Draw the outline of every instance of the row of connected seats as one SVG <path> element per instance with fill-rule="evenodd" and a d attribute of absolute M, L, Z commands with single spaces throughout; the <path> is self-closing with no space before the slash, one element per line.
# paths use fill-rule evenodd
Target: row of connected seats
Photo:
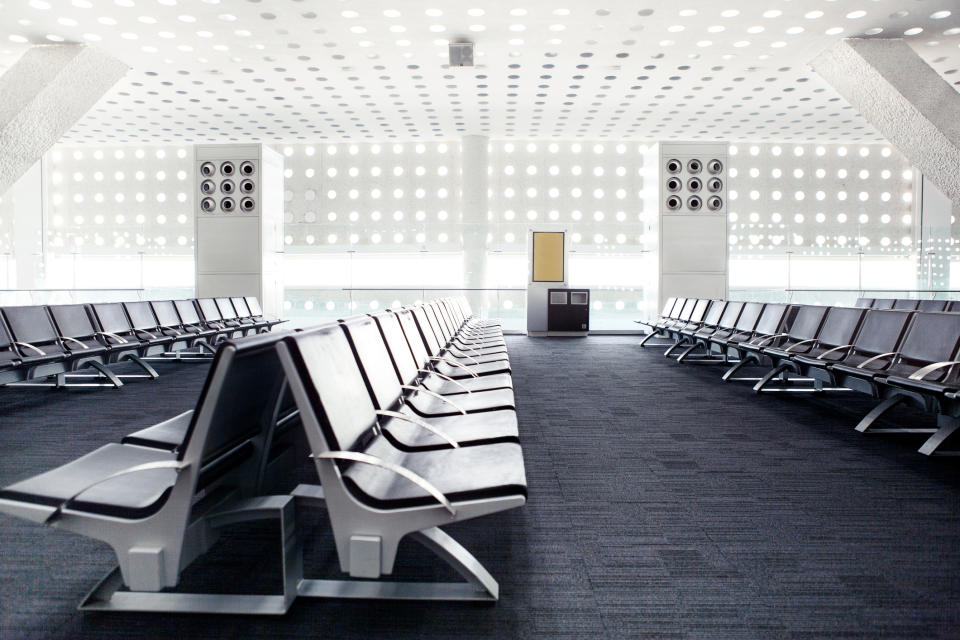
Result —
<path fill-rule="evenodd" d="M 105 541 L 114 549 L 119 565 L 81 602 L 80 609 L 263 614 L 284 614 L 297 597 L 375 598 L 496 601 L 499 586 L 478 560 L 438 527 L 522 506 L 526 500 L 526 482 L 506 346 L 499 325 L 472 317 L 465 300 L 441 300 L 414 307 L 356 317 L 304 330 L 280 331 L 224 340 L 218 347 L 195 409 L 96 450 L 58 468 L 0 489 L 0 511 Z M 212 547 L 223 530 L 236 523 L 254 520 L 279 521 L 276 543 L 282 566 L 281 591 L 273 594 L 184 593 L 175 591 L 182 571 Z M 322 504 L 326 508 L 344 579 L 305 578 L 302 546 L 307 530 L 296 514 Z M 424 545 L 457 571 L 465 582 L 403 582 L 379 579 L 392 573 L 400 540 L 408 537 Z M 298 431 L 306 449 L 300 461 L 314 467 L 319 482 L 297 484 L 300 468 L 279 454 L 297 446 L 278 446 L 278 434 Z"/>
<path fill-rule="evenodd" d="M 930 435 L 919 450 L 925 455 L 956 453 L 960 424 L 960 312 L 960 303 L 948 301 L 883 301 L 879 307 L 862 304 L 852 307 L 670 298 L 658 319 L 644 323 L 652 329 L 641 345 L 657 335 L 669 339 L 666 357 L 676 356 L 677 362 L 728 363 L 722 381 L 752 381 L 754 392 L 855 392 L 868 394 L 880 402 L 855 427 L 862 433 L 922 433 Z M 937 416 L 937 427 L 877 427 L 875 421 L 894 406 L 909 403 Z M 734 377 L 747 366 L 767 368 L 761 377 Z"/>
<path fill-rule="evenodd" d="M 104 386 L 119 388 L 127 378 L 156 378 L 158 374 L 148 361 L 156 359 L 207 359 L 213 355 L 215 343 L 229 337 L 270 330 L 278 321 L 265 319 L 256 297 L 215 298 L 57 305 L 10 306 L 0 308 L 0 385 L 53 388 Z M 133 362 L 144 371 L 139 374 L 116 374 L 109 366 L 124 361 Z M 93 369 L 96 373 L 78 373 L 83 369 Z"/>

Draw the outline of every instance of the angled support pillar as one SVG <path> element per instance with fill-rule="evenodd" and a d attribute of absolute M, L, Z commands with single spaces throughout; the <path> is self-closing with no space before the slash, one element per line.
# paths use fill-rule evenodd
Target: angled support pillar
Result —
<path fill-rule="evenodd" d="M 7 71 L 0 77 L 0 195 L 4 192 L 24 173 L 88 111 L 127 72 L 127 65 L 102 51 L 83 45 L 45 45 L 32 47 Z"/>
<path fill-rule="evenodd" d="M 960 130 L 957 115 L 960 110 L 960 94 L 901 39 L 844 39 L 827 49 L 811 61 L 810 66 L 882 134 L 918 169 L 952 201 L 955 207 L 960 205 Z"/>

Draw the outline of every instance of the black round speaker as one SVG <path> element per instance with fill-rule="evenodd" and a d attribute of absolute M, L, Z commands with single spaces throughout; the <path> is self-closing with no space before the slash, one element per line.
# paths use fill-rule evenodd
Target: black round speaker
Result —
<path fill-rule="evenodd" d="M 692 211 L 698 211 L 702 206 L 702 199 L 698 196 L 691 196 L 687 202 L 687 207 Z"/>
<path fill-rule="evenodd" d="M 240 182 L 240 191 L 246 194 L 253 193 L 255 189 L 255 181 L 247 179 Z"/>
<path fill-rule="evenodd" d="M 666 169 L 668 173 L 675 174 L 679 172 L 682 168 L 682 164 L 679 160 L 675 159 L 670 159 L 666 164 Z"/>
<path fill-rule="evenodd" d="M 221 191 L 225 194 L 232 194 L 235 190 L 235 183 L 231 180 L 225 180 L 221 182 L 220 187 Z"/>
<path fill-rule="evenodd" d="M 204 194 L 211 194 L 215 193 L 216 189 L 216 184 L 211 180 L 204 180 L 200 186 L 201 192 Z"/>
<path fill-rule="evenodd" d="M 672 177 L 667 180 L 666 185 L 667 190 L 671 192 L 675 192 L 679 191 L 682 187 L 682 181 L 676 177 Z"/>
<path fill-rule="evenodd" d="M 220 164 L 220 171 L 223 176 L 232 176 L 235 172 L 235 167 L 233 163 L 229 161 L 227 161 Z"/>
<path fill-rule="evenodd" d="M 242 211 L 247 212 L 252 212 L 256 206 L 255 199 L 248 197 L 241 199 L 240 207 Z"/>
<path fill-rule="evenodd" d="M 702 183 L 699 178 L 693 177 L 688 180 L 687 186 L 689 191 L 693 192 L 697 192 L 702 188 Z"/>
<path fill-rule="evenodd" d="M 710 179 L 707 183 L 707 187 L 710 192 L 715 193 L 722 191 L 723 185 L 722 180 L 715 177 Z"/>
<path fill-rule="evenodd" d="M 707 206 L 709 210 L 713 211 L 717 211 L 723 208 L 723 200 L 718 196 L 711 196 L 707 202 Z"/>
<path fill-rule="evenodd" d="M 216 208 L 216 201 L 212 198 L 207 197 L 201 200 L 201 210 L 205 212 L 213 212 Z"/>
<path fill-rule="evenodd" d="M 216 172 L 216 167 L 213 163 L 209 162 L 205 162 L 200 166 L 200 171 L 202 176 L 207 177 L 213 176 Z"/>
<path fill-rule="evenodd" d="M 666 201 L 666 206 L 668 210 L 675 211 L 681 208 L 682 204 L 682 199 L 678 196 L 673 195 L 669 197 Z"/>
<path fill-rule="evenodd" d="M 225 212 L 232 212 L 235 207 L 235 203 L 233 199 L 228 197 L 222 199 L 220 205 L 221 209 Z"/>
<path fill-rule="evenodd" d="M 246 176 L 253 176 L 255 173 L 255 164 L 251 161 L 244 161 L 240 166 L 240 171 L 241 175 Z"/>
<path fill-rule="evenodd" d="M 717 159 L 713 159 L 708 162 L 707 168 L 710 173 L 715 175 L 721 173 L 723 169 L 723 163 Z"/>
<path fill-rule="evenodd" d="M 694 174 L 699 173 L 702 169 L 702 164 L 700 160 L 694 158 L 688 161 L 687 166 L 687 171 Z"/>

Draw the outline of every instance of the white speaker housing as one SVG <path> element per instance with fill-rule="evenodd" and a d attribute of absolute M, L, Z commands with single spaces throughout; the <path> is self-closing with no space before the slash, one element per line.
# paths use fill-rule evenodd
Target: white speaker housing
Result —
<path fill-rule="evenodd" d="M 667 298 L 675 296 L 721 298 L 727 297 L 728 255 L 727 186 L 728 145 L 724 143 L 671 143 L 660 144 L 660 202 L 659 247 L 660 269 L 659 310 Z"/>
<path fill-rule="evenodd" d="M 266 315 L 280 317 L 282 309 L 282 291 L 279 280 L 283 245 L 284 178 L 282 155 L 261 144 L 229 145 L 196 145 L 195 150 L 196 176 L 196 296 L 201 297 L 239 296 L 256 295 Z"/>

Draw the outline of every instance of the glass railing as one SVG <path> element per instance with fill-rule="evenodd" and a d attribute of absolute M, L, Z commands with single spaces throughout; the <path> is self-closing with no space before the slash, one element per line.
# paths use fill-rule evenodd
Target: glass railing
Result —
<path fill-rule="evenodd" d="M 485 318 L 495 318 L 500 321 L 504 330 L 510 332 L 524 332 L 526 328 L 526 288 L 508 287 L 476 289 L 423 287 L 389 288 L 326 288 L 286 287 L 282 316 L 289 320 L 291 327 L 305 327 L 332 321 L 351 315 L 404 306 L 438 298 L 463 296 L 467 297 L 475 314 Z M 648 316 L 653 306 L 642 288 L 591 288 L 591 304 L 590 321 L 591 331 L 636 331 L 635 319 Z"/>
<path fill-rule="evenodd" d="M 810 304 L 834 306 L 853 306 L 858 298 L 925 299 L 949 300 L 960 299 L 960 290 L 944 289 L 911 289 L 907 288 L 891 289 L 809 288 L 757 288 L 742 287 L 729 289 L 729 299 L 734 300 L 765 302 L 777 302 L 799 304 Z"/>

